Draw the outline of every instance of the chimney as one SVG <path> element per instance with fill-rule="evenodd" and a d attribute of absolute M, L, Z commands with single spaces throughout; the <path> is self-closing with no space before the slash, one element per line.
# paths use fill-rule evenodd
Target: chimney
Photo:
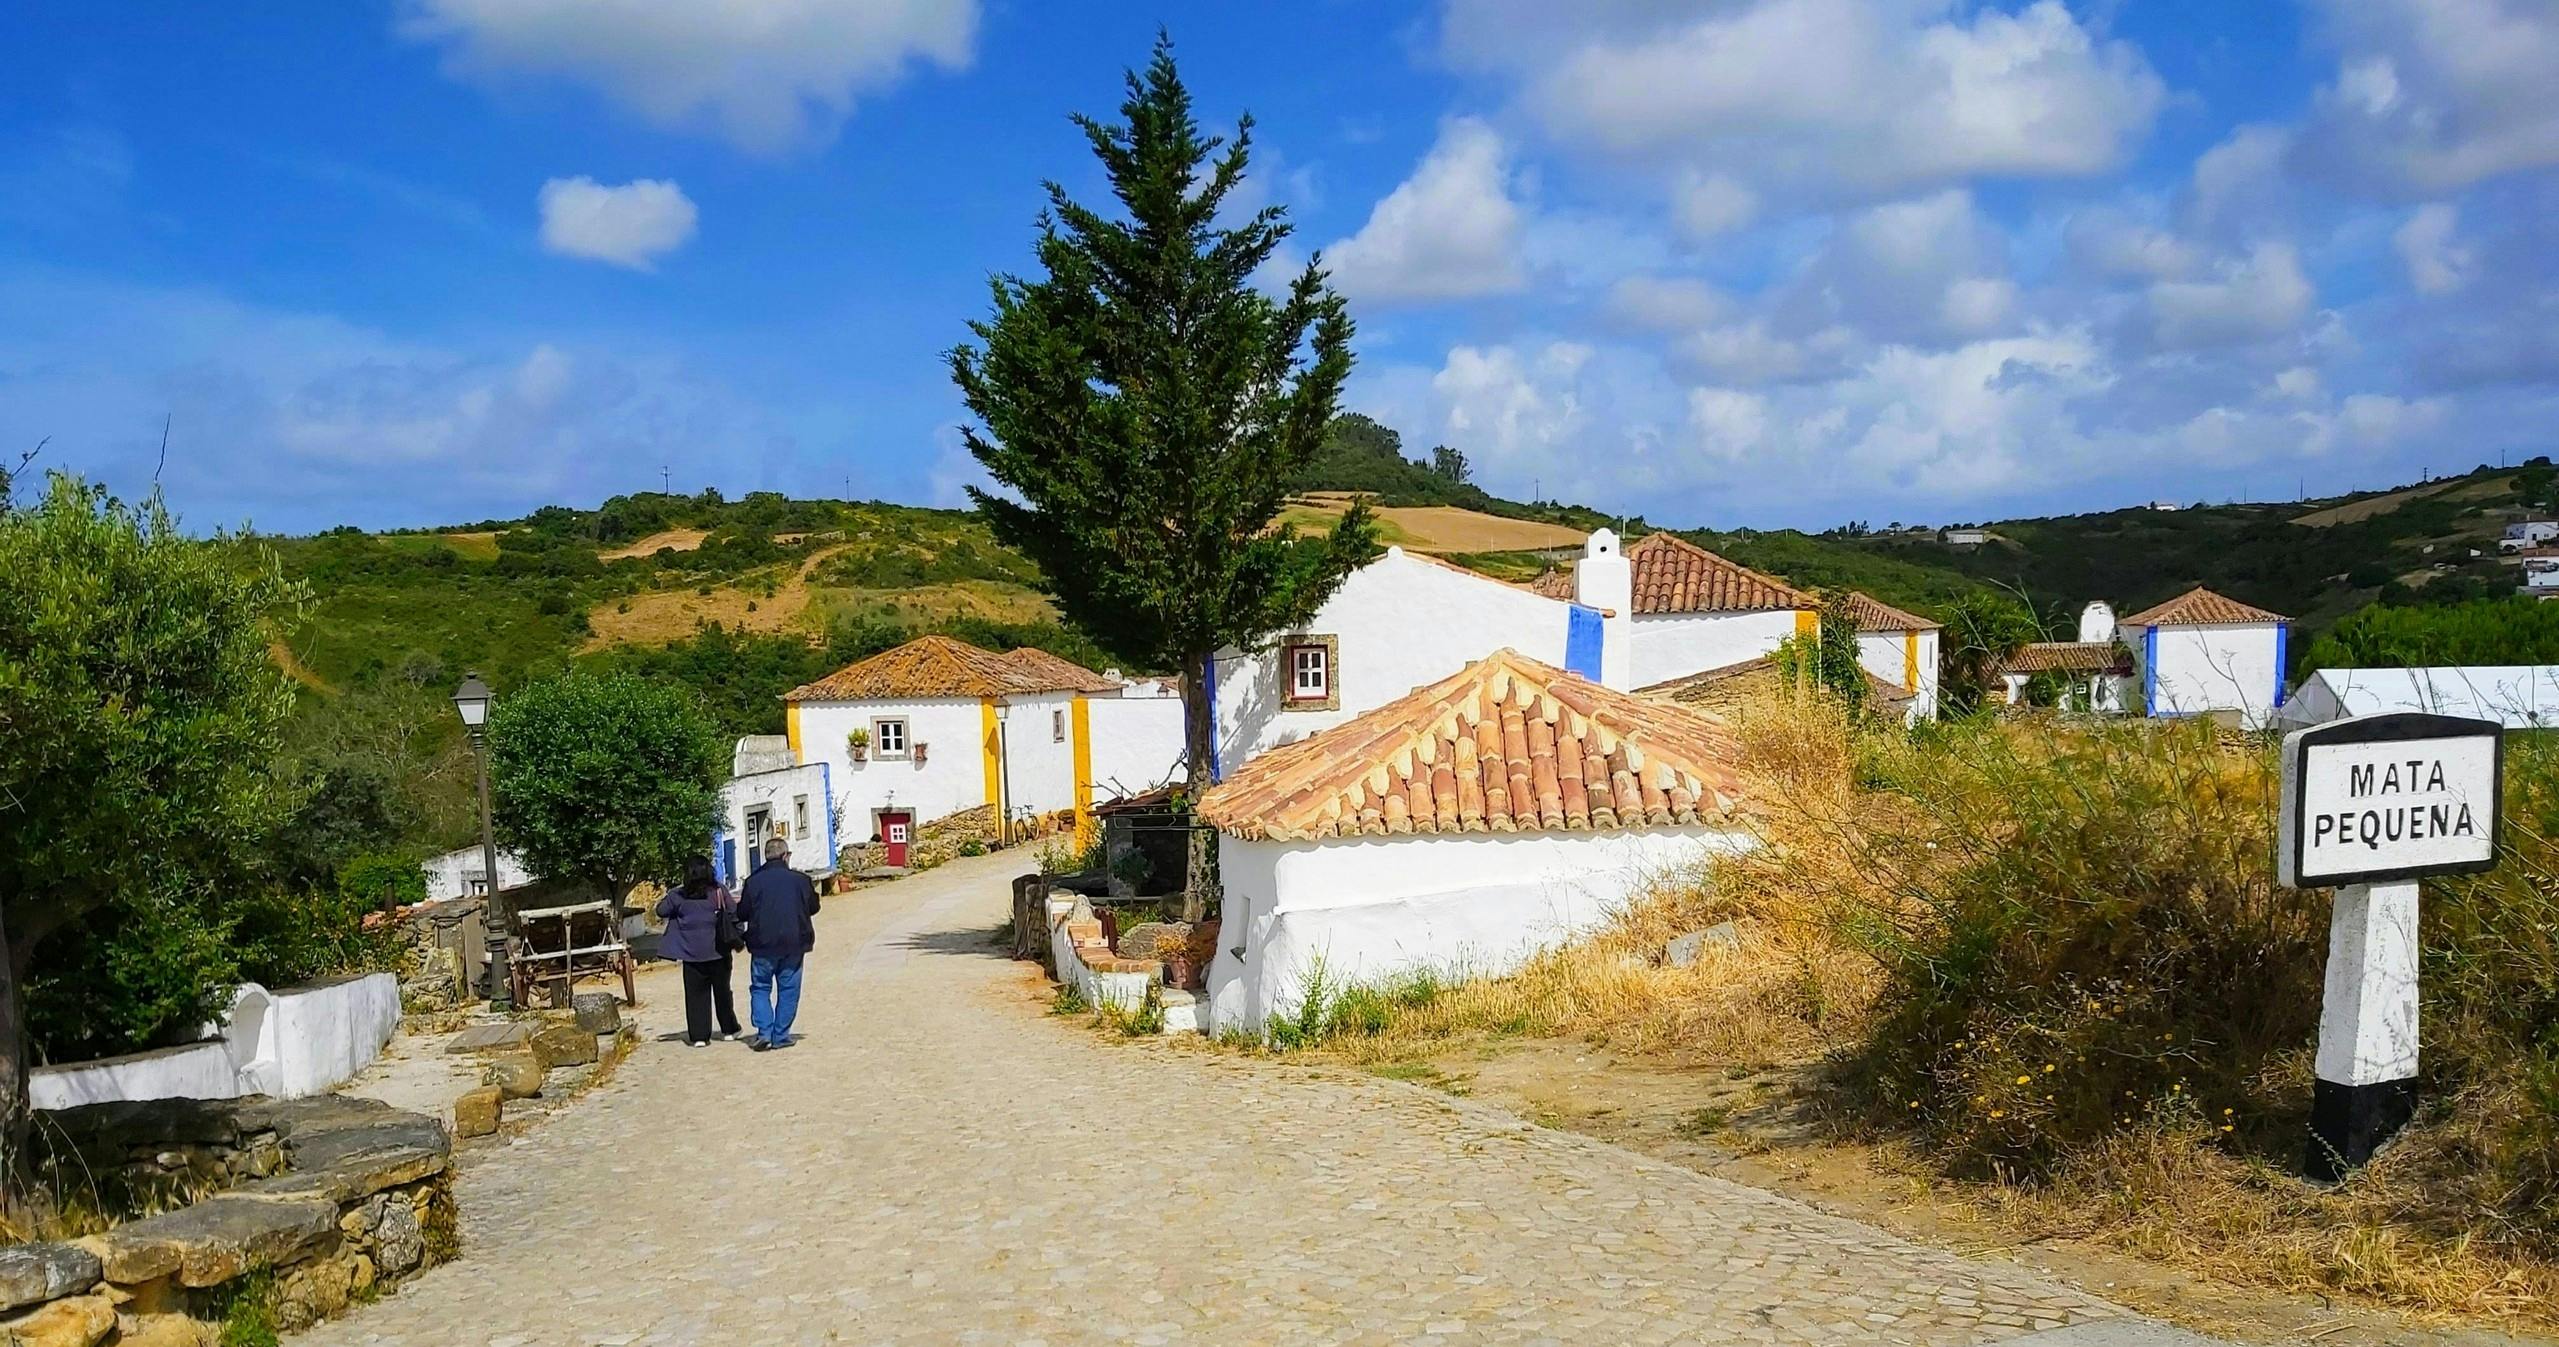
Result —
<path fill-rule="evenodd" d="M 2116 618 L 2109 604 L 2102 600 L 2092 601 L 2085 606 L 2080 618 L 2078 640 L 2083 643 L 2104 643 L 2116 639 Z"/>
<path fill-rule="evenodd" d="M 1590 534 L 1575 570 L 1576 602 L 1603 613 L 1603 639 L 1600 682 L 1605 686 L 1623 690 L 1632 687 L 1631 622 L 1633 614 L 1631 562 L 1624 556 L 1618 535 L 1604 527 Z"/>

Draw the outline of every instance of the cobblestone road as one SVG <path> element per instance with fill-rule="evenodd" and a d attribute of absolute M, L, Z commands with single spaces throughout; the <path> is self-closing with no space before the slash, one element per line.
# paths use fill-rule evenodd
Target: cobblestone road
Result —
<path fill-rule="evenodd" d="M 603 1090 L 463 1171 L 465 1257 L 299 1342 L 336 1344 L 1305 1343 L 1415 1342 L 1966 1344 L 1998 1342 L 2081 1320 L 2068 1342 L 2117 1331 L 2110 1307 L 2012 1268 L 1968 1262 L 1775 1197 L 1414 1089 L 1215 1056 L 1122 1049 L 1024 1008 L 1017 967 L 987 943 L 1018 860 L 989 856 L 830 902 L 809 971 L 800 1046 L 780 1055 L 648 1041 Z M 645 1023 L 666 1027 L 677 989 L 658 974 Z"/>

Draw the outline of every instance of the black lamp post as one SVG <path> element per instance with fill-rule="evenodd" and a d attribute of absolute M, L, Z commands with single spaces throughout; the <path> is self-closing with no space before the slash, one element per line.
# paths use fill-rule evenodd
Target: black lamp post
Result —
<path fill-rule="evenodd" d="M 468 672 L 452 699 L 469 737 L 477 768 L 481 839 L 487 890 L 484 899 L 484 943 L 488 956 L 488 979 L 487 1000 L 492 1010 L 512 1009 L 506 924 L 500 908 L 500 878 L 492 831 L 489 780 L 485 747 L 487 715 L 492 701 L 491 691 L 475 672 Z"/>

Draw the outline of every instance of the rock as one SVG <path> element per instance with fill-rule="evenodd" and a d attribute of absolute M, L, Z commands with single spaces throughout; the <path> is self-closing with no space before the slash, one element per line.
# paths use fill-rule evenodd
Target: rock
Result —
<path fill-rule="evenodd" d="M 510 1053 L 492 1056 L 483 1067 L 482 1084 L 498 1087 L 506 1099 L 511 1100 L 533 1097 L 541 1091 L 545 1071 L 531 1053 Z"/>
<path fill-rule="evenodd" d="M 1187 935 L 1187 928 L 1172 923 L 1148 922 L 1137 924 L 1120 933 L 1116 952 L 1125 957 L 1137 959 L 1160 958 L 1178 949 Z"/>
<path fill-rule="evenodd" d="M 351 1272 L 350 1289 L 352 1294 L 360 1295 L 372 1289 L 377 1284 L 378 1276 L 376 1264 L 371 1257 L 360 1254 L 351 1259 Z"/>
<path fill-rule="evenodd" d="M 619 1001 L 609 992 L 585 992 L 575 994 L 572 1002 L 577 1026 L 593 1035 L 613 1034 L 620 1027 L 621 1019 Z"/>
<path fill-rule="evenodd" d="M 375 1118 L 322 1130 L 304 1129 L 295 1131 L 288 1141 L 294 1170 L 304 1173 L 333 1168 L 344 1162 L 391 1152 L 424 1150 L 442 1153 L 449 1150 L 450 1141 L 440 1121 L 427 1115 L 391 1110 Z"/>
<path fill-rule="evenodd" d="M 450 1156 L 441 1138 L 436 1148 L 402 1147 L 366 1152 L 341 1160 L 323 1169 L 300 1171 L 234 1189 L 233 1196 L 267 1200 L 319 1199 L 342 1205 L 392 1187 L 402 1186 L 444 1171 Z"/>
<path fill-rule="evenodd" d="M 1675 938 L 1665 947 L 1663 961 L 1673 968 L 1686 968 L 1695 964 L 1704 949 L 1709 947 L 1729 949 L 1740 945 L 1740 935 L 1736 922 L 1726 921 L 1711 927 L 1687 933 Z"/>
<path fill-rule="evenodd" d="M 506 1116 L 506 1095 L 493 1085 L 484 1085 L 475 1090 L 465 1090 L 453 1102 L 453 1135 L 461 1137 L 484 1137 L 497 1130 L 499 1120 Z"/>
<path fill-rule="evenodd" d="M 447 1054 L 484 1053 L 511 1050 L 525 1043 L 534 1033 L 533 1025 L 521 1022 L 478 1025 L 455 1034 L 444 1049 Z"/>
<path fill-rule="evenodd" d="M 528 1042 L 533 1059 L 545 1071 L 562 1066 L 591 1064 L 599 1060 L 595 1035 L 574 1024 L 547 1024 L 535 1032 Z"/>
<path fill-rule="evenodd" d="M 344 1311 L 349 1302 L 353 1278 L 353 1258 L 315 1259 L 295 1267 L 275 1281 L 273 1305 L 278 1328 L 295 1332 Z"/>
<path fill-rule="evenodd" d="M 57 1299 L 92 1288 L 102 1276 L 101 1259 L 89 1249 L 62 1243 L 39 1243 L 0 1248 L 0 1314 L 29 1305 Z"/>
<path fill-rule="evenodd" d="M 100 1236 L 103 1271 L 108 1280 L 123 1283 L 146 1281 L 174 1270 L 183 1286 L 199 1288 L 230 1280 L 252 1269 L 287 1264 L 322 1244 L 333 1242 L 338 1232 L 338 1211 L 335 1203 L 316 1199 L 287 1200 L 226 1194 L 171 1212 L 118 1226 Z"/>
<path fill-rule="evenodd" d="M 220 1330 L 217 1326 L 204 1323 L 180 1312 L 136 1314 L 128 1312 L 119 1316 L 115 1347 L 214 1347 L 219 1341 Z"/>
<path fill-rule="evenodd" d="M 403 1275 L 419 1266 L 424 1256 L 424 1232 L 415 1207 L 407 1201 L 393 1200 L 385 1203 L 374 1232 L 373 1261 L 384 1275 L 395 1277 Z"/>
<path fill-rule="evenodd" d="M 17 1319 L 0 1322 L 0 1339 L 14 1347 L 92 1347 L 116 1328 L 117 1320 L 112 1304 L 105 1295 L 87 1295 L 55 1300 Z"/>

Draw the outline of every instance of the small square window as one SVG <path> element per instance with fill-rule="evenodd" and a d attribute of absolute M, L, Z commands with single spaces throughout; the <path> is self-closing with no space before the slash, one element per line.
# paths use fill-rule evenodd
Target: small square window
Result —
<path fill-rule="evenodd" d="M 1280 648 L 1284 706 L 1293 710 L 1330 710 L 1339 708 L 1337 655 L 1338 647 L 1335 637 L 1298 637 L 1284 642 Z"/>
<path fill-rule="evenodd" d="M 809 817 L 808 800 L 806 796 L 797 796 L 794 800 L 794 833 L 804 837 L 809 831 Z"/>
<path fill-rule="evenodd" d="M 1063 709 L 1052 709 L 1052 730 L 1053 742 L 1064 743 L 1067 737 L 1067 715 Z"/>
<path fill-rule="evenodd" d="M 878 754 L 884 758 L 903 758 L 907 751 L 907 721 L 901 718 L 875 720 L 873 730 L 873 744 Z"/>

